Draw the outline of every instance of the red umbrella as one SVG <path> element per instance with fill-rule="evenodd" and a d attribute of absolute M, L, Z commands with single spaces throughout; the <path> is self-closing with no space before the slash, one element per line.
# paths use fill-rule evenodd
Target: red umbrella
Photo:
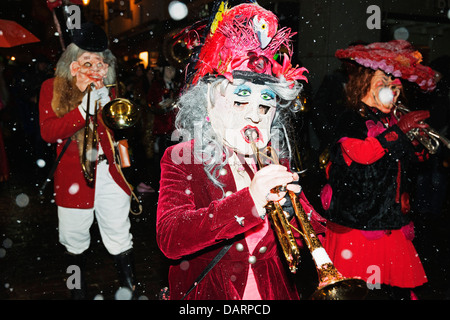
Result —
<path fill-rule="evenodd" d="M 14 21 L 0 19 L 0 47 L 12 47 L 29 43 L 38 42 L 41 41 L 30 32 L 20 25 Z"/>

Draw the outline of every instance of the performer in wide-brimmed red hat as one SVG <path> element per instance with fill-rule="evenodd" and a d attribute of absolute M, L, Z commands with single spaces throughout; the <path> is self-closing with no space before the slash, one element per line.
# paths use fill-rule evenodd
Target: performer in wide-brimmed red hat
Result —
<path fill-rule="evenodd" d="M 424 110 L 414 111 L 395 117 L 393 113 L 400 99 L 404 101 L 402 81 L 408 81 L 425 91 L 432 91 L 435 87 L 435 71 L 421 64 L 422 56 L 408 41 L 395 40 L 388 42 L 353 46 L 336 52 L 336 56 L 346 62 L 349 78 L 345 88 L 348 110 L 342 113 L 336 125 L 334 144 L 330 151 L 330 161 L 326 170 L 328 181 L 320 195 L 325 212 L 324 216 L 328 219 L 325 247 L 340 272 L 347 277 L 360 277 L 378 288 L 384 288 L 395 298 L 410 298 L 410 289 L 424 284 L 427 279 L 419 257 L 413 245 L 414 229 L 410 215 L 410 171 L 412 162 L 426 160 L 428 156 L 427 150 L 415 140 L 407 136 L 412 129 L 423 129 L 429 126 L 422 121 L 429 117 L 429 111 Z"/>

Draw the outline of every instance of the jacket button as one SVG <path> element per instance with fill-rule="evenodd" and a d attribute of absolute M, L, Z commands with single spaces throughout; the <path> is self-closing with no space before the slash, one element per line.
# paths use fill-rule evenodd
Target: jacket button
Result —
<path fill-rule="evenodd" d="M 225 194 L 226 197 L 230 196 L 230 195 L 234 193 L 231 191 L 227 191 Z"/>
<path fill-rule="evenodd" d="M 256 257 L 254 256 L 250 256 L 248 260 L 249 263 L 252 264 L 256 263 Z"/>
<path fill-rule="evenodd" d="M 244 245 L 241 243 L 237 243 L 236 246 L 236 250 L 240 252 L 242 252 L 244 249 Z"/>
<path fill-rule="evenodd" d="M 266 246 L 262 246 L 259 250 L 260 253 L 265 253 L 267 251 L 267 247 Z"/>

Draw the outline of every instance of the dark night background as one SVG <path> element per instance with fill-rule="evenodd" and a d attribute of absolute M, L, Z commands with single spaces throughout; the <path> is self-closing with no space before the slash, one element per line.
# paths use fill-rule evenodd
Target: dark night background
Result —
<path fill-rule="evenodd" d="M 4 67 L 3 76 L 10 95 L 9 103 L 0 113 L 0 128 L 3 132 L 10 169 L 10 178 L 5 182 L 0 182 L 0 300 L 56 300 L 68 298 L 65 267 L 62 257 L 64 250 L 58 242 L 56 207 L 49 187 L 43 200 L 39 197 L 37 191 L 44 181 L 54 158 L 54 146 L 42 143 L 36 130 L 37 110 L 28 110 L 24 114 L 19 102 L 23 92 L 31 102 L 39 87 L 39 79 L 32 75 L 39 62 L 45 61 L 50 75 L 62 51 L 59 37 L 54 34 L 56 30 L 52 13 L 48 8 L 45 0 L 0 0 L 0 19 L 14 20 L 37 36 L 42 41 L 10 48 L 0 48 L 0 60 Z M 450 1 L 426 0 L 327 1 L 290 0 L 262 1 L 258 4 L 275 12 L 280 18 L 280 24 L 296 30 L 294 62 L 309 68 L 309 84 L 305 85 L 307 107 L 296 122 L 299 138 L 299 167 L 309 170 L 302 176 L 303 188 L 316 209 L 320 208 L 319 193 L 324 181 L 324 173 L 320 166 L 319 157 L 323 149 L 320 124 L 317 125 L 316 111 L 309 103 L 319 89 L 323 79 L 341 65 L 334 55 L 335 51 L 355 41 L 371 42 L 391 40 L 398 36 L 399 27 L 408 32 L 408 40 L 421 51 L 426 65 L 450 53 Z M 102 25 L 109 36 L 111 49 L 119 59 L 122 75 L 135 66 L 139 52 L 148 51 L 156 63 L 167 57 L 168 35 L 207 16 L 213 1 L 197 0 L 186 1 L 190 14 L 180 22 L 172 20 L 167 9 L 169 0 L 91 0 L 88 6 L 83 7 L 83 16 Z M 415 243 L 430 282 L 415 291 L 420 300 L 446 300 L 450 298 L 449 268 L 450 264 L 450 246 L 447 228 L 450 222 L 450 201 L 448 185 L 449 171 L 449 152 L 445 149 L 435 160 L 443 166 L 438 187 L 431 182 L 417 189 L 430 191 L 431 196 L 441 195 L 432 213 L 415 215 L 416 236 Z M 137 275 L 143 287 L 143 298 L 156 301 L 160 289 L 166 285 L 169 261 L 160 253 L 155 241 L 155 215 L 158 193 L 140 197 L 145 211 L 139 216 L 131 216 L 135 248 Z M 102 245 L 98 230 L 94 224 L 89 259 L 89 273 L 90 289 L 93 298 L 113 299 L 117 284 L 115 272 L 111 259 Z M 314 290 L 316 276 L 314 267 L 306 252 L 303 259 L 303 271 L 294 277 L 304 298 Z M 365 11 L 370 4 L 381 8 L 381 29 L 368 29 L 366 22 L 370 15 Z M 431 121 L 448 134 L 449 106 L 443 106 L 444 110 Z M 448 77 L 448 58 L 441 72 Z M 413 108 L 428 108 L 426 97 L 420 105 Z M 415 180 L 423 170 L 419 166 L 415 175 L 410 178 Z M 39 160 L 44 160 L 45 166 L 37 165 Z"/>

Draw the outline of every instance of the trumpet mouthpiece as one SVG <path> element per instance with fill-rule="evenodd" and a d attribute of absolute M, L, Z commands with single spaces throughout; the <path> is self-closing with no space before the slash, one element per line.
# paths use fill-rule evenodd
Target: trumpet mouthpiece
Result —
<path fill-rule="evenodd" d="M 244 134 L 248 139 L 250 141 L 256 141 L 258 139 L 259 135 L 257 131 L 253 128 L 249 128 L 245 130 Z"/>

